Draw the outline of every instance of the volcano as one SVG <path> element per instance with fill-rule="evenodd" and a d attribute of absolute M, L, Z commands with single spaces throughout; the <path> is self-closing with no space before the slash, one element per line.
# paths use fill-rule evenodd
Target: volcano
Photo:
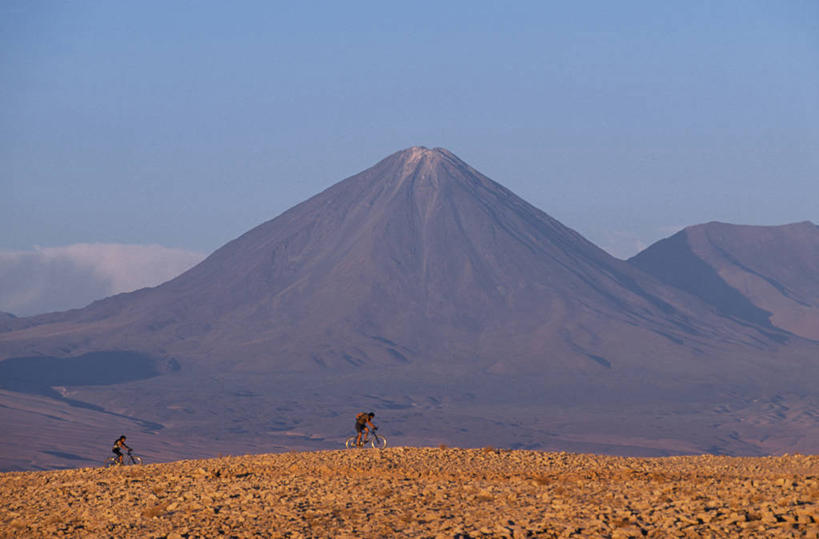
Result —
<path fill-rule="evenodd" d="M 217 443 L 254 448 L 259 444 L 334 446 L 337 410 L 367 406 L 390 411 L 406 442 L 448 441 L 468 445 L 504 438 L 517 447 L 555 447 L 656 454 L 705 450 L 758 453 L 766 448 L 718 429 L 703 435 L 689 426 L 670 436 L 664 417 L 688 417 L 697 402 L 709 408 L 731 401 L 731 422 L 753 402 L 781 402 L 785 393 L 801 400 L 812 395 L 818 345 L 760 319 L 730 317 L 692 292 L 666 284 L 632 264 L 616 259 L 442 148 L 413 147 L 392 155 L 228 243 L 191 270 L 162 285 L 98 301 L 83 309 L 0 322 L 0 384 L 7 404 L 28 387 L 29 410 L 51 403 L 90 410 L 106 421 L 129 421 L 158 440 L 196 440 L 206 454 Z M 99 361 L 106 353 L 140 363 L 128 372 L 145 374 L 140 380 L 98 374 Z M 35 369 L 70 357 L 76 363 L 69 380 L 50 377 L 48 385 L 38 384 Z M 564 430 L 538 416 L 559 411 Z M 510 435 L 510 425 L 496 417 L 526 417 Z M 159 442 L 167 456 L 182 450 Z M 268 418 L 260 410 L 279 410 L 282 417 Z M 801 436 L 797 445 L 816 441 Z M 75 371 L 89 370 L 87 381 Z"/>
<path fill-rule="evenodd" d="M 366 171 L 343 181 L 222 247 L 195 268 L 158 287 L 112 297 L 83 309 L 13 321 L 6 326 L 19 329 L 0 336 L 3 355 L 74 355 L 108 349 L 126 349 L 203 364 L 235 368 L 307 371 L 418 362 L 467 364 L 472 368 L 524 372 L 563 367 L 574 369 L 644 366 L 631 342 L 650 342 L 684 348 L 737 340 L 760 345 L 760 331 L 730 326 L 686 295 L 663 287 L 628 264 L 611 257 L 576 233 L 479 173 L 446 150 L 414 147 L 391 156 Z"/>

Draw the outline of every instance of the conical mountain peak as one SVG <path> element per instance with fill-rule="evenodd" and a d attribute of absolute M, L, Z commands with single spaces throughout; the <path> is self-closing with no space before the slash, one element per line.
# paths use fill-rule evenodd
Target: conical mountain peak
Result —
<path fill-rule="evenodd" d="M 475 195 L 482 197 L 499 195 L 505 197 L 506 190 L 501 186 L 476 170 L 447 149 L 438 147 L 432 149 L 422 146 L 414 146 L 392 154 L 360 175 L 361 179 L 368 182 L 371 188 L 382 193 L 389 193 L 389 198 L 396 197 L 403 199 L 409 192 L 418 194 L 429 202 L 445 192 L 447 197 L 453 194 L 452 189 L 461 190 L 465 189 Z"/>
<path fill-rule="evenodd" d="M 430 149 L 422 146 L 416 146 L 406 150 L 407 158 L 412 161 L 419 161 L 423 160 L 433 163 L 437 163 L 448 162 L 454 164 L 467 165 L 453 153 L 445 148 L 438 147 Z"/>
<path fill-rule="evenodd" d="M 106 327 L 128 327 L 128 339 L 111 330 L 95 341 L 87 338 L 93 327 L 79 329 L 65 341 L 81 350 L 130 349 L 219 362 L 234 357 L 240 347 L 244 363 L 254 368 L 273 362 L 281 369 L 295 361 L 295 370 L 410 361 L 431 357 L 471 358 L 488 369 L 494 365 L 512 372 L 538 371 L 545 348 L 560 356 L 564 367 L 579 355 L 605 366 L 615 360 L 630 364 L 633 356 L 611 344 L 636 327 L 634 339 L 680 343 L 693 334 L 713 335 L 714 331 L 705 326 L 692 329 L 690 320 L 709 319 L 704 306 L 663 288 L 631 265 L 613 258 L 576 233 L 476 170 L 445 149 L 416 146 L 394 153 L 370 168 L 344 180 L 223 246 L 195 268 L 159 287 L 104 300 L 85 310 L 37 319 L 39 326 L 71 319 L 106 320 Z M 48 342 L 37 353 L 51 353 L 58 344 Z M 598 362 L 604 353 L 613 358 Z M 271 360 L 270 349 L 280 350 Z"/>
<path fill-rule="evenodd" d="M 419 161 L 424 159 L 433 161 L 437 161 L 446 158 L 453 158 L 458 160 L 456 156 L 446 149 L 438 147 L 430 149 L 424 146 L 414 146 L 398 152 L 393 156 L 398 156 L 407 161 Z"/>
<path fill-rule="evenodd" d="M 451 176 L 473 175 L 479 174 L 453 153 L 443 148 L 436 148 L 430 149 L 423 146 L 414 146 L 398 152 L 384 160 L 400 163 L 400 176 L 406 177 L 411 176 Z"/>
<path fill-rule="evenodd" d="M 365 405 L 389 410 L 392 432 L 418 433 L 397 440 L 413 444 L 445 439 L 461 445 L 513 444 L 517 447 L 554 448 L 564 434 L 555 434 L 554 410 L 568 426 L 564 440 L 599 440 L 569 447 L 659 451 L 779 451 L 783 446 L 759 445 L 789 432 L 808 450 L 816 450 L 815 422 L 780 422 L 736 435 L 736 423 L 789 405 L 798 410 L 815 408 L 815 380 L 819 379 L 819 335 L 805 340 L 777 328 L 806 332 L 817 327 L 819 242 L 748 230 L 711 231 L 696 243 L 686 231 L 658 258 L 682 284 L 668 283 L 610 255 L 444 149 L 416 146 L 394 153 L 229 242 L 192 269 L 162 285 L 108 298 L 82 309 L 18 319 L 0 317 L 0 400 L 10 425 L 29 425 L 33 432 L 54 432 L 53 418 L 71 407 L 73 420 L 63 430 L 87 433 L 86 424 L 127 424 L 158 435 L 156 447 L 197 447 L 200 452 L 268 450 L 272 447 L 331 447 L 339 433 L 337 411 Z M 750 290 L 754 297 L 727 310 L 697 292 Z M 17 461 L 36 463 L 51 441 L 43 434 L 34 446 L 25 435 Z M 38 413 L 31 414 L 30 400 L 7 395 L 20 390 L 34 394 Z M 129 416 L 103 408 L 126 397 Z M 691 422 L 691 409 L 699 401 L 706 412 L 699 423 Z M 501 416 L 527 420 L 513 429 L 494 420 Z M 304 413 L 282 413 L 273 419 L 256 411 L 297 409 Z M 679 440 L 666 441 L 668 432 L 679 433 Z M 684 288 L 692 279 L 706 286 Z M 0 468 L 11 460 L 0 453 Z"/>

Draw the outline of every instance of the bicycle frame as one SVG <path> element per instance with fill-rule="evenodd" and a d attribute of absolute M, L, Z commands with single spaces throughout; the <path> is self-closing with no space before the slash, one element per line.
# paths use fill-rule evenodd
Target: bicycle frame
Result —
<path fill-rule="evenodd" d="M 128 452 L 121 455 L 122 459 L 120 462 L 120 456 L 114 456 L 110 457 L 107 461 L 107 466 L 113 466 L 136 465 L 140 465 L 144 462 L 140 456 L 132 454 L 132 451 L 128 451 Z"/>
<path fill-rule="evenodd" d="M 358 435 L 348 438 L 345 444 L 347 448 L 360 447 L 364 447 L 367 445 L 371 445 L 375 448 L 382 448 L 386 447 L 386 439 L 384 436 L 380 436 L 374 431 L 377 429 L 369 429 L 366 431 L 362 432 L 360 441 L 357 445 L 355 441 Z"/>

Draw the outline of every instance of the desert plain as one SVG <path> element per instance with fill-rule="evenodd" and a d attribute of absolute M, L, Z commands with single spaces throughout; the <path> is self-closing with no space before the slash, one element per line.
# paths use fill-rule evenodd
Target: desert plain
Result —
<path fill-rule="evenodd" d="M 640 458 L 514 450 L 441 448 L 406 447 L 250 455 L 109 468 L 90 468 L 0 474 L 0 536 L 5 537 L 303 537 L 474 537 L 819 537 L 819 455 L 792 455 L 769 457 L 680 456 L 657 458 Z"/>

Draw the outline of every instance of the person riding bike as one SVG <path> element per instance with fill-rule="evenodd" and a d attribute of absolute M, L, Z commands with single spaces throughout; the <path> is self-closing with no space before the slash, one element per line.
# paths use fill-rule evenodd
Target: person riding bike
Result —
<path fill-rule="evenodd" d="M 375 431 L 377 427 L 372 424 L 372 418 L 376 415 L 372 412 L 367 413 L 363 412 L 356 415 L 356 420 L 355 427 L 357 435 L 356 440 L 356 446 L 359 447 L 362 445 L 362 433 L 369 433 L 369 429 L 367 425 Z"/>
<path fill-rule="evenodd" d="M 126 436 L 122 434 L 114 443 L 112 450 L 117 456 L 117 460 L 119 464 L 123 464 L 123 455 L 120 449 L 124 448 L 129 451 L 133 450 L 125 444 Z"/>

